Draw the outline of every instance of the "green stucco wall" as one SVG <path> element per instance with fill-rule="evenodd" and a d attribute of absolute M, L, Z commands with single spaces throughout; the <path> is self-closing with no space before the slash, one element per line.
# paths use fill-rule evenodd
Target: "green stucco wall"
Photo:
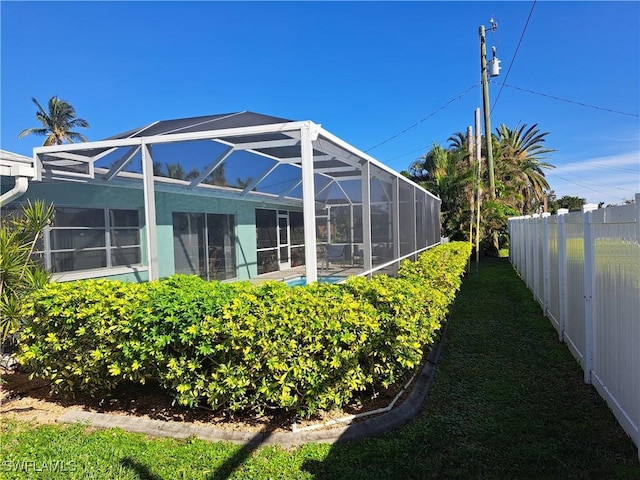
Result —
<path fill-rule="evenodd" d="M 172 212 L 183 212 L 230 214 L 235 216 L 236 228 L 236 268 L 238 280 L 244 280 L 257 276 L 257 266 L 255 216 L 255 208 L 301 210 L 295 208 L 279 206 L 268 202 L 221 198 L 189 193 L 176 193 L 155 190 L 156 217 L 158 244 L 159 274 L 161 278 L 174 274 L 174 260 Z M 34 182 L 29 185 L 28 192 L 17 200 L 19 202 L 40 199 L 60 207 L 108 208 L 139 209 L 141 222 L 144 226 L 144 202 L 142 190 L 138 189 L 114 186 L 67 182 L 41 183 Z M 108 277 L 131 281 L 147 280 L 146 271 L 138 274 L 117 275 Z M 146 263 L 146 229 L 143 228 L 141 234 L 142 254 L 143 262 Z"/>

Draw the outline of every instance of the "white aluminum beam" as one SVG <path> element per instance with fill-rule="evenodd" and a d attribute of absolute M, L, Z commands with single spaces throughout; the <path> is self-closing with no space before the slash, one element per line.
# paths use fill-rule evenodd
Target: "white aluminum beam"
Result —
<path fill-rule="evenodd" d="M 348 176 L 339 176 L 333 177 L 337 182 L 351 180 L 360 180 L 362 176 L 358 175 L 350 175 Z"/>
<path fill-rule="evenodd" d="M 242 136 L 277 132 L 284 133 L 291 131 L 299 130 L 305 122 L 285 122 L 285 123 L 262 125 L 196 132 L 166 134 L 135 138 L 115 139 L 81 143 L 77 144 L 68 144 L 34 148 L 34 154 L 43 153 L 66 152 L 80 150 L 95 149 L 137 145 L 144 143 L 151 144 L 167 143 L 184 141 L 208 139 L 214 140 L 226 137 Z"/>
<path fill-rule="evenodd" d="M 304 229 L 305 251 L 305 263 L 306 283 L 308 284 L 317 281 L 317 258 L 316 235 L 315 200 L 314 185 L 313 152 L 312 138 L 315 134 L 312 131 L 312 124 L 309 122 L 304 124 L 300 127 L 301 137 L 302 178 L 303 190 L 303 207 Z"/>
<path fill-rule="evenodd" d="M 229 147 L 229 149 L 224 152 L 215 160 L 204 169 L 199 176 L 190 183 L 189 188 L 192 189 L 199 185 L 203 181 L 225 160 L 235 151 L 233 147 Z"/>
<path fill-rule="evenodd" d="M 147 255 L 149 281 L 159 279 L 156 214 L 155 201 L 155 192 L 153 174 L 153 163 L 150 146 L 142 143 L 142 166 L 145 220 Z"/>
<path fill-rule="evenodd" d="M 335 182 L 336 186 L 340 189 L 351 206 L 353 203 L 353 202 L 349 196 L 340 184 L 340 182 L 336 180 Z"/>
<path fill-rule="evenodd" d="M 368 161 L 373 165 L 389 173 L 395 177 L 401 178 L 404 181 L 416 186 L 431 196 L 439 200 L 437 196 L 411 181 L 400 175 L 390 168 L 374 158 L 353 146 L 319 126 L 318 128 L 319 136 L 327 139 L 356 156 Z"/>
<path fill-rule="evenodd" d="M 372 262 L 371 217 L 370 179 L 370 163 L 366 161 L 362 167 L 362 212 L 363 234 L 363 267 L 366 272 L 372 270 Z"/>
<path fill-rule="evenodd" d="M 294 184 L 288 189 L 286 191 L 279 195 L 278 199 L 280 200 L 287 196 L 300 185 L 302 184 L 302 179 L 301 179 Z"/>
<path fill-rule="evenodd" d="M 237 149 L 246 150 L 261 148 L 273 148 L 293 146 L 297 145 L 300 141 L 298 139 L 290 138 L 288 139 L 283 139 L 267 141 L 261 141 L 241 143 L 235 143 Z"/>
<path fill-rule="evenodd" d="M 48 155 L 58 158 L 77 161 L 85 163 L 93 162 L 93 158 L 81 155 L 71 153 L 67 152 L 53 152 Z"/>
<path fill-rule="evenodd" d="M 176 133 L 144 137 L 109 140 L 34 148 L 34 154 L 45 153 L 68 152 L 97 148 L 108 148 L 139 145 L 143 142 L 147 144 L 154 144 L 205 139 L 220 139 L 224 137 L 243 136 L 279 132 L 284 133 L 298 131 L 305 125 L 312 125 L 317 134 L 313 140 L 317 139 L 320 135 L 340 148 L 318 142 L 320 149 L 328 153 L 335 152 L 340 160 L 357 166 L 361 165 L 361 160 L 365 160 L 396 177 L 414 185 L 414 183 L 400 176 L 390 168 L 344 141 L 312 122 L 285 122 L 277 124 L 262 125 L 196 132 Z M 432 197 L 439 198 L 429 192 L 417 186 Z M 296 160 L 290 159 L 281 159 L 282 162 L 290 162 Z M 355 158 L 343 158 L 346 156 Z"/>
<path fill-rule="evenodd" d="M 130 148 L 128 152 L 110 168 L 109 172 L 105 176 L 104 180 L 108 181 L 115 177 L 126 165 L 128 165 L 138 152 L 141 147 L 135 146 Z"/>
<path fill-rule="evenodd" d="M 317 192 L 316 193 L 316 197 L 317 197 L 328 188 L 335 183 L 335 180 L 333 178 L 330 182 Z"/>
<path fill-rule="evenodd" d="M 341 160 L 332 155 L 327 154 L 325 155 L 314 155 L 314 163 L 319 162 L 331 160 Z M 288 157 L 280 159 L 281 163 L 294 164 L 300 164 L 303 158 L 299 157 Z"/>
<path fill-rule="evenodd" d="M 351 172 L 355 171 L 354 167 L 352 166 L 349 166 L 345 167 L 319 167 L 321 168 L 316 167 L 315 170 L 318 173 L 322 172 L 325 173 Z M 359 174 L 357 178 L 360 178 Z M 358 170 L 359 172 L 359 167 Z"/>
<path fill-rule="evenodd" d="M 58 152 L 70 152 L 80 150 L 110 148 L 125 146 L 140 145 L 142 144 L 142 138 L 129 138 L 125 139 L 105 140 L 100 141 L 90 142 L 75 144 L 56 145 L 44 147 L 34 147 L 34 154 L 50 154 Z"/>
<path fill-rule="evenodd" d="M 273 172 L 280 164 L 277 162 L 273 165 L 266 171 L 261 175 L 255 179 L 242 191 L 242 195 L 245 195 L 250 192 L 254 188 L 263 180 Z"/>
<path fill-rule="evenodd" d="M 154 144 L 206 139 L 215 139 L 227 137 L 246 136 L 258 134 L 285 132 L 295 130 L 299 130 L 305 122 L 287 122 L 285 123 L 232 128 L 199 132 L 177 133 L 145 137 L 144 142 Z"/>

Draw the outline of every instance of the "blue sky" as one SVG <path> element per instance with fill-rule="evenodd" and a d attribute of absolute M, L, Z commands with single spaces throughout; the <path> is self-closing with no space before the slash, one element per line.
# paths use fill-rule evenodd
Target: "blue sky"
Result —
<path fill-rule="evenodd" d="M 592 202 L 619 203 L 640 190 L 640 2 L 536 2 L 517 54 L 513 58 L 534 2 L 14 2 L 0 1 L 1 28 L 0 40 L 1 148 L 27 155 L 42 143 L 43 137 L 16 138 L 23 129 L 37 126 L 32 96 L 44 103 L 55 94 L 75 105 L 78 116 L 89 121 L 91 128 L 84 132 L 93 141 L 157 120 L 248 110 L 295 120 L 312 120 L 396 170 L 405 169 L 436 142 L 446 145 L 449 136 L 474 124 L 474 109 L 481 106 L 478 27 L 494 17 L 499 29 L 487 35 L 488 47 L 495 45 L 504 69 L 491 83 L 492 126 L 526 123 L 549 133 L 546 146 L 557 150 L 546 159 L 557 167 L 546 175 L 557 196 L 578 195 Z M 578 102 L 622 113 L 581 106 Z M 406 132 L 369 151 L 409 127 Z"/>

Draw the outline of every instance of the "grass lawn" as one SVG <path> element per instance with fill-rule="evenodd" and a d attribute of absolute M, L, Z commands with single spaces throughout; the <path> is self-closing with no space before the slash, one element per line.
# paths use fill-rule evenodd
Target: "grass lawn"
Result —
<path fill-rule="evenodd" d="M 454 305 L 442 361 L 421 415 L 405 427 L 383 437 L 351 444 L 329 445 L 309 445 L 289 450 L 276 447 L 243 448 L 227 443 L 209 443 L 194 439 L 185 440 L 151 439 L 117 430 L 89 431 L 81 426 L 34 426 L 4 419 L 0 425 L 0 478 L 163 479 L 265 479 L 324 478 L 346 479 L 465 478 L 619 478 L 640 479 L 638 451 L 594 389 L 582 382 L 582 372 L 565 346 L 557 342 L 557 335 L 507 261 L 501 259 L 472 268 Z"/>

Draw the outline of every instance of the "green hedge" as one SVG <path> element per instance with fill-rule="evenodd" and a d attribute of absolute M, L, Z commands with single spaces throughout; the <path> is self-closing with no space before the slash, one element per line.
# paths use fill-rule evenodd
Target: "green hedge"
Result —
<path fill-rule="evenodd" d="M 369 280 L 357 276 L 340 285 L 318 284 L 294 288 L 275 281 L 255 286 L 247 282 L 226 283 L 206 282 L 197 277 L 177 275 L 164 280 L 139 284 L 100 280 L 50 284 L 34 294 L 24 308 L 25 324 L 18 338 L 20 346 L 19 361 L 39 376 L 52 380 L 54 391 L 66 393 L 85 392 L 95 396 L 107 394 L 124 381 L 143 383 L 152 379 L 167 388 L 180 404 L 193 406 L 204 403 L 215 409 L 237 410 L 268 407 L 285 408 L 305 417 L 320 409 L 344 405 L 357 391 L 390 385 L 420 364 L 425 348 L 432 344 L 461 280 L 470 250 L 467 243 L 448 243 L 424 252 L 416 262 L 403 262 L 396 279 L 381 275 Z"/>

